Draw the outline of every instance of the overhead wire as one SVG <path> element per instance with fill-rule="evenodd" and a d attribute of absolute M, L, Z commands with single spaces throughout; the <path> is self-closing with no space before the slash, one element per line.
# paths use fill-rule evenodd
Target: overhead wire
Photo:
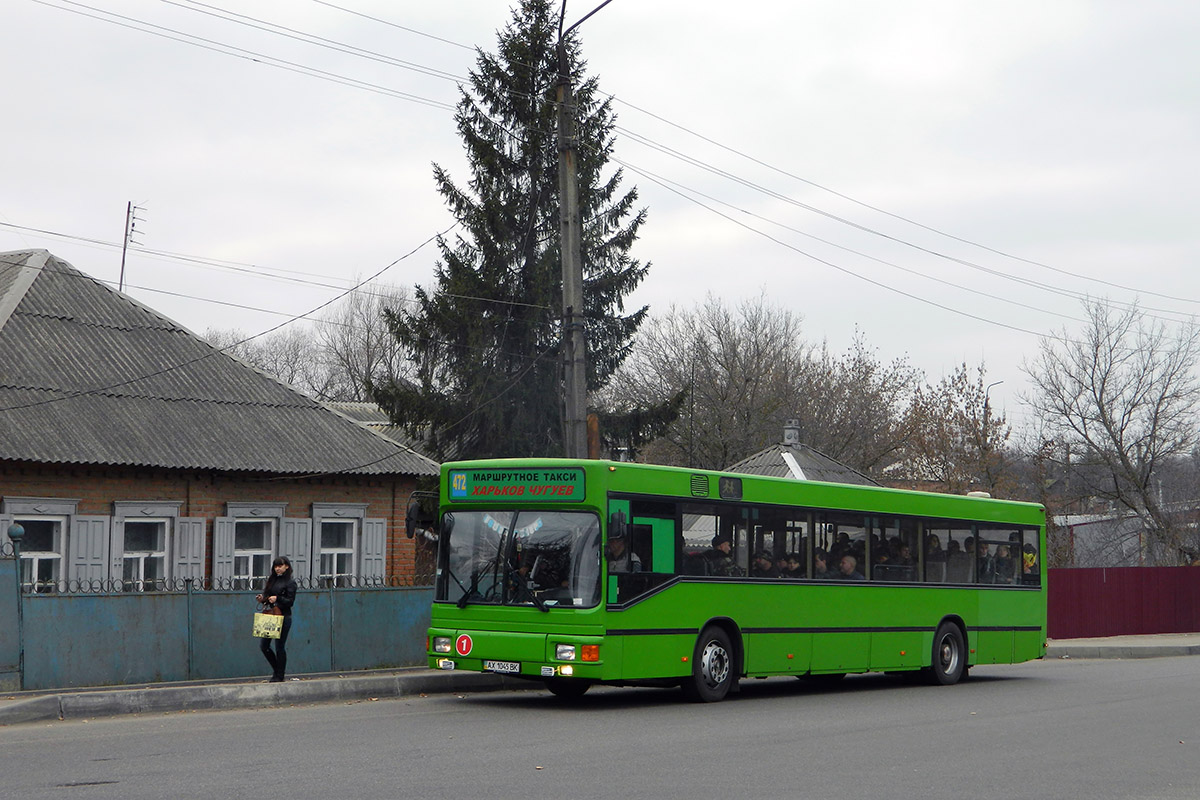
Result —
<path fill-rule="evenodd" d="M 685 155 L 674 149 L 658 143 L 642 135 L 618 125 L 616 129 L 634 141 L 655 149 L 663 153 L 708 170 L 729 180 L 733 180 L 757 191 L 761 191 L 782 201 L 790 203 L 814 213 L 821 214 L 835 220 L 859 229 L 865 232 L 883 236 L 892 241 L 922 250 L 927 253 L 941 258 L 945 258 L 975 269 L 979 269 L 998 277 L 1016 281 L 1020 283 L 1044 290 L 1079 299 L 1083 297 L 1080 293 L 1049 286 L 1036 281 L 1019 278 L 961 259 L 909 242 L 901 238 L 892 236 L 872 229 L 856 222 L 848 220 L 815 207 L 798 201 L 785 195 L 765 188 L 734 175 L 727 171 L 718 169 L 707 164 L 701 160 Z M 840 193 L 809 180 L 780 169 L 760 160 L 736 150 L 695 132 L 685 127 L 672 122 L 620 99 L 612 95 L 607 96 L 638 111 L 649 115 L 714 145 L 773 170 L 788 177 L 798 180 L 848 200 L 868 209 L 889 215 L 903 221 L 910 223 L 955 240 L 968 244 L 982 247 L 1003 256 L 1024 260 L 1001 251 L 995 250 L 963 238 L 954 236 L 898 215 L 883 210 L 871 205 L 855 199 L 847 195 Z M 216 47 L 206 47 L 206 49 L 215 49 L 219 52 L 229 55 L 239 56 L 239 52 L 243 54 L 249 54 L 270 59 L 274 62 L 278 62 L 300 70 L 302 74 L 310 74 L 313 78 L 332 75 L 306 66 L 285 61 L 231 46 L 223 44 L 182 32 L 147 23 L 120 15 L 116 15 L 70 0 L 59 0 L 65 3 L 94 11 L 103 14 L 108 14 L 143 25 L 169 32 L 176 35 L 166 37 L 192 44 L 196 44 L 196 42 L 180 40 L 176 36 L 181 36 L 207 43 Z M 278 29 L 270 32 L 285 35 L 284 31 L 289 31 L 296 35 L 289 38 L 308 37 L 299 39 L 312 44 L 319 44 L 315 39 L 325 42 L 324 46 L 328 46 L 343 52 L 360 57 L 369 58 L 398 66 L 404 66 L 415 69 L 423 74 L 431 74 L 435 77 L 440 77 L 450 80 L 455 80 L 459 77 L 449 73 L 441 72 L 437 74 L 426 70 L 419 65 L 413 65 L 409 62 L 404 62 L 359 48 L 338 43 L 323 37 L 317 37 L 282 26 L 278 26 L 273 23 L 262 23 Z M 414 99 L 427 102 L 428 98 L 420 98 L 407 93 L 389 89 L 374 84 L 370 84 L 352 79 L 334 81 L 353 87 L 382 90 L 382 93 L 402 99 Z M 249 17 L 224 10 L 208 4 L 192 2 L 192 5 L 201 6 L 248 20 L 255 22 L 263 22 Z M 249 24 L 262 30 L 268 30 L 258 25 L 207 12 L 200 13 L 210 13 L 210 16 L 217 16 L 222 19 L 241 24 Z M 1034 262 L 1027 262 L 1040 266 L 1045 266 L 1049 269 L 1083 279 L 1092 280 L 1086 276 L 1081 276 Z M 349 13 L 356 14 L 358 13 L 330 3 L 321 2 L 321 0 L 314 0 L 314 2 Z M 1155 292 L 1145 292 L 1149 294 L 1153 294 L 1185 302 L 1198 302 L 1189 299 L 1179 298 Z M 474 48 L 437 37 L 431 37 L 462 48 L 474 50 Z M 33 0 L 36 2 L 63 10 L 78 13 L 71 9 L 54 6 L 44 0 Z M 382 24 L 390 24 L 383 20 L 365 15 L 358 15 Z M 515 138 L 520 139 L 519 135 L 504 126 L 498 126 Z M 1164 313 L 1179 314 L 1184 313 L 1169 310 L 1145 308 L 1151 310 L 1160 311 Z M 434 102 L 436 106 L 442 108 L 449 109 L 454 107 L 447 104 Z M 887 262 L 881 262 L 902 270 L 912 272 L 906 268 Z M 141 31 L 158 35 L 156 31 L 143 28 L 133 28 Z M 1132 287 L 1126 287 L 1113 284 L 1114 286 L 1131 291 L 1140 291 Z M 112 22 L 114 21 L 89 14 L 83 15 L 106 21 Z M 1005 302 L 1015 302 L 984 293 L 983 294 Z M 991 319 L 967 315 L 985 322 L 993 322 Z M 420 34 L 421 32 L 402 26 L 393 26 Z M 179 3 L 163 0 L 170 5 L 182 7 Z M 980 293 L 975 290 L 961 286 L 957 288 L 969 291 Z M 768 220 L 764 217 L 759 217 L 772 224 L 781 225 L 783 224 Z M 495 124 L 500 125 L 489 118 L 480 110 L 482 116 Z M 924 276 L 932 280 L 941 280 L 930 276 Z M 843 271 L 850 272 L 847 268 L 837 267 Z M 899 292 L 905 296 L 914 297 L 903 292 Z M 1116 301 L 1106 301 L 1111 303 L 1120 304 Z M 886 284 L 880 284 L 880 286 L 887 288 Z M 783 227 L 794 230 L 788 226 L 783 225 Z M 258 57 L 250 60 L 259 61 Z M 340 79 L 346 76 L 335 76 Z M 939 304 L 934 304 L 944 308 L 947 308 Z M 123 27 L 133 27 L 128 24 Z M 1002 327 L 1012 327 L 1003 324 Z M 1127 308 L 1131 304 L 1124 304 Z M 865 257 L 872 258 L 870 255 Z M 280 65 L 273 63 L 272 65 Z M 956 284 L 948 284 L 953 286 Z"/>
<path fill-rule="evenodd" d="M 231 45 L 226 44 L 100 9 L 72 0 L 56 0 L 79 8 L 67 8 L 45 0 L 30 0 L 38 4 L 189 45 L 335 83 L 365 90 L 445 110 L 453 110 L 453 105 L 414 94 L 351 78 Z"/>
<path fill-rule="evenodd" d="M 600 91 L 601 95 L 718 148 L 778 174 L 805 184 L 869 210 L 955 241 L 1013 260 L 1080 280 L 1090 281 L 1108 287 L 1190 304 L 1200 303 L 1198 299 L 1169 294 L 1150 289 L 1122 284 L 1066 270 L 1038 261 L 1020 256 L 949 232 L 866 202 L 810 179 L 781 168 L 721 142 L 612 94 Z M 396 25 L 380 18 L 358 15 L 385 25 L 391 25 L 418 35 L 429 36 L 450 45 L 469 50 L 476 49 L 467 45 L 427 34 L 415 29 Z M 622 126 L 616 126 L 617 130 L 645 144 L 660 148 L 666 147 Z M 1030 285 L 1049 291 L 1066 292 L 1077 299 L 1093 296 L 1088 293 L 1073 292 L 1033 281 Z M 669 147 L 660 151 L 697 165 L 703 164 Z M 1168 309 L 1138 306 L 1144 310 L 1170 314 L 1185 314 Z M 350 13 L 357 13 L 322 0 L 312 1 Z M 965 266 L 982 269 L 987 268 L 962 260 L 957 261 Z M 765 192 L 771 192 L 755 184 L 742 182 L 748 187 Z M 1021 279 L 992 271 L 1000 277 L 1025 282 Z M 814 213 L 825 213 L 821 209 L 801 204 Z M 940 257 L 958 260 L 953 257 L 933 251 L 926 251 Z M 913 244 L 897 237 L 887 237 L 903 244 Z M 724 171 L 719 172 L 727 178 L 743 182 Z M 888 236 L 864 226 L 863 231 Z M 835 220 L 853 224 L 834 215 L 829 215 Z M 785 195 L 773 194 L 780 199 L 789 200 Z"/>
<path fill-rule="evenodd" d="M 207 359 L 253 340 L 260 338 L 300 319 L 304 319 L 329 306 L 346 296 L 357 286 L 344 292 L 299 315 L 294 316 L 277 325 L 221 348 L 215 347 L 204 355 L 139 376 L 105 385 L 68 393 L 63 396 L 16 406 L 0 407 L 0 411 L 11 411 L 40 406 L 88 395 L 98 394 L 155 377 Z M 407 253 L 397 258 L 358 284 L 360 286 L 376 279 L 390 269 L 418 252 L 428 244 L 451 230 L 460 223 L 456 223 L 448 229 L 425 240 Z"/>
<path fill-rule="evenodd" d="M 1141 294 L 1150 295 L 1185 303 L 1198 304 L 1200 299 L 1182 297 L 1163 293 L 1143 287 L 1135 287 L 1121 284 L 1059 268 L 1049 264 L 1017 255 L 973 240 L 962 237 L 866 202 L 817 182 L 778 167 L 704 135 L 613 95 L 606 95 L 617 102 L 695 137 L 705 142 L 779 174 L 833 195 L 859 206 L 958 242 L 982 249 L 997 255 L 1074 278 L 1093 282 L 1110 287 Z"/>
<path fill-rule="evenodd" d="M 885 233 L 794 199 L 714 167 L 674 149 L 658 143 L 642 135 L 621 126 L 615 126 L 619 131 L 634 141 L 704 169 L 780 200 L 797 206 L 874 235 L 881 236 L 894 242 L 921 250 L 936 257 L 943 258 L 1006 280 L 1010 280 L 1053 293 L 1081 300 L 1085 295 L 1005 273 L 979 264 L 931 249 Z M 1012 255 L 946 232 L 879 208 L 767 163 L 651 112 L 611 95 L 604 95 L 639 112 L 650 116 L 715 146 L 793 179 L 808 184 L 854 203 L 862 207 L 878 212 L 960 242 L 987 250 L 1002 256 L 1015 259 L 1084 280 L 1095 280 L 1087 276 L 1080 275 Z M 456 81 L 462 77 L 441 71 L 432 70 L 413 64 L 339 42 L 236 13 L 194 0 L 187 0 L 191 5 L 202 7 L 193 10 L 226 20 L 313 44 L 330 47 L 346 53 L 412 69 Z M 1153 295 L 1188 303 L 1200 302 L 1195 300 L 1168 295 L 1150 290 L 1144 290 L 1103 281 L 1097 281 L 1101 284 L 1136 292 Z M 392 24 L 382 19 L 361 14 L 334 4 L 313 0 L 320 4 L 348 13 L 355 14 L 381 24 Z M 473 49 L 465 45 L 429 35 L 405 26 L 392 25 L 401 29 L 429 37 L 465 49 Z M 1180 315 L 1186 313 L 1167 309 L 1140 306 L 1141 310 Z M 71 0 L 59 0 L 67 3 L 107 14 L 112 12 L 104 12 Z M 1106 302 L 1128 308 L 1133 305 L 1106 298 Z M 173 0 L 162 0 L 165 4 L 186 8 Z M 43 0 L 33 0 L 44 5 L 51 5 Z M 141 24 L 162 28 L 148 23 L 136 21 Z M 171 31 L 184 36 L 192 36 L 178 31 Z M 518 136 L 510 130 L 505 129 L 511 136 Z M 292 64 L 305 70 L 310 68 Z M 395 96 L 403 96 L 408 93 L 400 93 Z M 394 93 L 393 89 L 384 93 Z"/>
<path fill-rule="evenodd" d="M 735 211 L 812 240 L 860 257 L 945 286 L 978 295 L 983 297 L 1041 313 L 1047 314 L 1078 322 L 1085 322 L 1084 318 L 1074 317 L 1058 312 L 1036 307 L 1019 301 L 1006 298 L 959 284 L 906 267 L 815 235 L 712 196 L 644 168 L 635 166 L 626 160 L 613 157 L 614 161 L 641 175 L 657 180 L 661 185 L 668 184 L 690 194 L 727 207 Z"/>

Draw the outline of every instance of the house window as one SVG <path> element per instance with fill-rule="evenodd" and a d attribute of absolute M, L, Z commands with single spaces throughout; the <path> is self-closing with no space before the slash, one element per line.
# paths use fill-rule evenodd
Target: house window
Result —
<path fill-rule="evenodd" d="M 51 593 L 57 590 L 63 574 L 64 533 L 67 521 L 65 517 L 31 517 L 15 516 L 13 520 L 24 528 L 25 534 L 21 546 L 21 581 L 23 590 L 39 593 Z"/>
<path fill-rule="evenodd" d="M 124 524 L 124 541 L 122 585 L 125 591 L 143 591 L 150 589 L 160 588 L 168 577 L 167 543 L 169 539 L 168 531 L 170 519 L 142 519 L 138 520 L 126 520 Z"/>
<path fill-rule="evenodd" d="M 367 505 L 355 503 L 313 503 L 313 526 L 315 531 L 317 579 L 320 586 L 351 586 L 363 573 L 363 543 L 364 521 Z"/>
<path fill-rule="evenodd" d="M 195 574 L 202 566 L 203 521 L 180 516 L 182 502 L 157 500 L 153 501 L 114 501 L 111 543 L 111 579 L 121 590 L 129 592 L 158 591 L 183 588 L 182 580 Z"/>
<path fill-rule="evenodd" d="M 350 579 L 356 572 L 357 534 L 358 520 L 333 520 L 327 519 L 321 521 L 320 536 L 320 578 L 323 585 L 345 586 L 350 584 Z"/>
<path fill-rule="evenodd" d="M 234 533 L 234 551 L 233 568 L 234 588 L 247 589 L 261 585 L 270 572 L 275 550 L 275 519 L 236 519 Z"/>

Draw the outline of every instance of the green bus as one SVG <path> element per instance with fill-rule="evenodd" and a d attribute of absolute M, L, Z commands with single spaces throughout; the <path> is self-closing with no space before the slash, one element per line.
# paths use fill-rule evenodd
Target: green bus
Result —
<path fill-rule="evenodd" d="M 441 470 L 438 566 L 427 644 L 431 668 L 483 671 L 540 680 L 557 696 L 579 696 L 594 684 L 679 686 L 690 700 L 720 701 L 744 677 L 789 676 L 833 681 L 849 673 L 921 671 L 935 684 L 956 684 L 973 665 L 1014 663 L 1043 657 L 1046 639 L 1045 512 L 1039 504 L 608 461 L 549 459 L 504 459 L 445 463 Z"/>

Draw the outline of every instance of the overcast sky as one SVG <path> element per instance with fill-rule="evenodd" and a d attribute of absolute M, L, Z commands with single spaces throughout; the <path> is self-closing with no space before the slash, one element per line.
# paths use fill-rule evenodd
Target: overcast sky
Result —
<path fill-rule="evenodd" d="M 580 27 L 584 54 L 603 91 L 616 95 L 621 132 L 615 150 L 650 214 L 634 255 L 654 265 L 632 301 L 663 313 L 672 303 L 691 308 L 710 292 L 732 303 L 760 296 L 803 315 L 806 337 L 844 351 L 858 326 L 884 361 L 905 356 L 934 382 L 961 362 L 986 363 L 994 400 L 1020 422 L 1021 360 L 1035 356 L 1039 335 L 1080 328 L 1080 294 L 1132 302 L 1175 321 L 1195 312 L 1200 295 L 1200 4 L 1189 2 L 711 2 L 707 0 L 614 0 Z M 490 51 L 511 10 L 505 0 L 259 0 L 196 2 L 157 0 L 5 0 L 0 11 L 0 67 L 5 77 L 5 115 L 0 127 L 0 251 L 44 247 L 101 281 L 118 281 L 127 201 L 145 208 L 124 275 L 128 293 L 198 333 L 212 326 L 259 332 L 312 309 L 398 260 L 453 223 L 430 179 L 433 161 L 467 179 L 451 110 L 478 45 Z M 430 243 L 382 273 L 386 283 L 430 285 L 436 249 Z M 339 52 L 252 27 L 266 22 L 379 55 Z M 570 0 L 568 25 L 601 2 Z M 225 8 L 258 20 L 224 21 Z"/>

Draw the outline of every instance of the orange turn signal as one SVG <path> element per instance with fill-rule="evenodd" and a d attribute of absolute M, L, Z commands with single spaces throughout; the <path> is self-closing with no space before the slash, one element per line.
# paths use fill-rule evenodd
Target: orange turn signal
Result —
<path fill-rule="evenodd" d="M 587 662 L 599 662 L 599 645 L 581 645 L 581 660 Z"/>

